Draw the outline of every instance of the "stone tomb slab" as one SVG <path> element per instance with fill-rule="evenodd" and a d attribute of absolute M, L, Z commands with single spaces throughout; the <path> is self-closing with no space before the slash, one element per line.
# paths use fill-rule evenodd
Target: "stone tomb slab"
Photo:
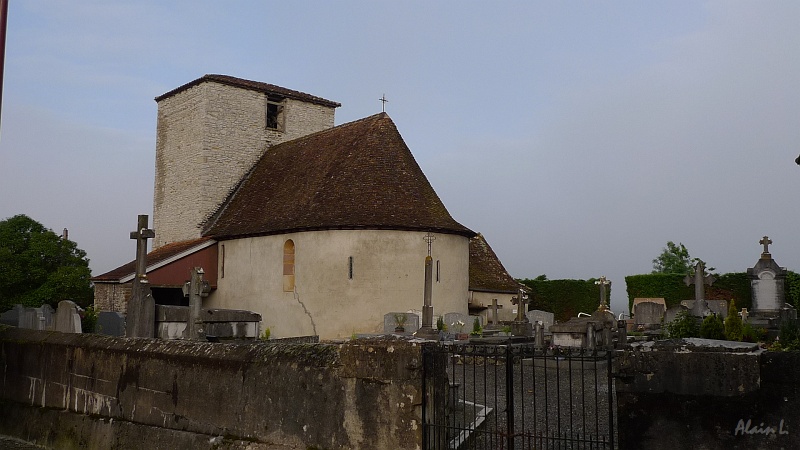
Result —
<path fill-rule="evenodd" d="M 549 330 L 550 326 L 554 325 L 554 313 L 540 310 L 531 310 L 527 312 L 527 316 L 530 322 L 534 325 L 536 322 L 540 322 L 543 324 L 544 330 Z"/>
<path fill-rule="evenodd" d="M 640 325 L 646 328 L 650 328 L 654 326 L 659 326 L 662 322 L 666 311 L 666 307 L 664 304 L 652 302 L 639 302 L 634 307 L 634 323 L 637 328 Z"/>
<path fill-rule="evenodd" d="M 98 313 L 97 330 L 98 334 L 121 337 L 125 337 L 125 315 L 115 311 L 102 311 Z"/>
<path fill-rule="evenodd" d="M 391 312 L 384 315 L 384 333 L 390 334 L 395 333 L 395 329 L 398 325 L 398 320 L 402 321 L 405 320 L 404 326 L 404 333 L 412 333 L 417 331 L 420 327 L 420 318 L 416 313 L 402 312 Z"/>
<path fill-rule="evenodd" d="M 37 308 L 28 307 L 21 310 L 19 320 L 19 327 L 22 328 L 38 330 L 45 330 L 52 329 L 54 320 L 55 312 L 49 304 L 45 304 Z"/>
<path fill-rule="evenodd" d="M 0 314 L 0 324 L 8 325 L 16 327 L 19 327 L 20 317 L 24 308 L 21 304 L 17 304 L 9 310 Z"/>
<path fill-rule="evenodd" d="M 59 332 L 68 333 L 82 333 L 81 319 L 78 310 L 78 306 L 73 302 L 69 300 L 61 300 L 56 311 L 54 323 L 54 330 Z"/>

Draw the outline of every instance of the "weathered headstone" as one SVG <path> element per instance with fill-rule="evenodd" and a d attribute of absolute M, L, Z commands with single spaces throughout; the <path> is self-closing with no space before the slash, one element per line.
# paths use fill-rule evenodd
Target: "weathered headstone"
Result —
<path fill-rule="evenodd" d="M 390 334 L 395 333 L 397 328 L 399 327 L 401 323 L 405 333 L 415 333 L 420 327 L 419 318 L 418 314 L 405 312 L 391 312 L 384 315 L 384 333 Z"/>
<path fill-rule="evenodd" d="M 534 324 L 541 323 L 545 331 L 549 330 L 549 328 L 554 322 L 554 313 L 540 310 L 531 310 L 527 312 L 527 316 L 530 322 Z"/>
<path fill-rule="evenodd" d="M 653 302 L 641 302 L 634 305 L 634 323 L 638 330 L 640 326 L 646 329 L 656 328 L 661 325 L 663 319 L 666 312 L 666 308 L 665 304 Z"/>
<path fill-rule="evenodd" d="M 450 332 L 455 333 L 462 333 L 467 332 L 472 328 L 468 328 L 471 324 L 468 316 L 461 313 L 450 312 L 444 315 L 444 322 Z"/>
<path fill-rule="evenodd" d="M 101 311 L 98 313 L 97 328 L 97 333 L 105 335 L 122 337 L 125 336 L 125 316 L 119 312 L 113 311 Z"/>
<path fill-rule="evenodd" d="M 19 327 L 20 316 L 24 308 L 21 304 L 18 304 L 9 310 L 0 314 L 0 324 L 9 325 Z"/>
<path fill-rule="evenodd" d="M 498 309 L 502 307 L 501 305 L 498 305 L 498 299 L 493 297 L 492 301 L 492 305 L 490 306 L 491 314 L 491 325 L 488 325 L 492 328 L 499 328 L 500 324 L 499 320 Z"/>
<path fill-rule="evenodd" d="M 517 336 L 531 336 L 533 333 L 533 328 L 526 314 L 528 307 L 528 296 L 524 289 L 519 288 L 517 295 L 511 299 L 512 303 L 513 304 L 517 305 L 518 312 L 516 318 L 512 323 L 512 335 Z"/>
<path fill-rule="evenodd" d="M 191 272 L 191 280 L 184 285 L 184 296 L 189 296 L 188 316 L 183 338 L 193 340 L 204 340 L 206 333 L 203 328 L 201 316 L 202 302 L 202 298 L 207 297 L 211 290 L 210 284 L 203 279 L 204 271 L 201 267 L 194 267 Z"/>
<path fill-rule="evenodd" d="M 689 309 L 691 314 L 696 317 L 704 317 L 709 315 L 713 312 L 709 308 L 705 298 L 705 294 L 704 285 L 711 286 L 715 280 L 712 274 L 705 274 L 705 268 L 702 261 L 698 261 L 694 268 L 694 272 L 692 276 L 687 275 L 684 279 L 686 286 L 695 285 L 695 297 L 694 301 L 686 301 L 686 304 Z"/>
<path fill-rule="evenodd" d="M 21 328 L 40 330 L 52 329 L 55 312 L 49 304 L 45 304 L 40 307 L 36 308 L 29 307 L 20 309 L 19 326 Z"/>
<path fill-rule="evenodd" d="M 54 323 L 54 330 L 59 332 L 68 333 L 81 333 L 82 331 L 81 318 L 78 312 L 78 306 L 73 302 L 69 300 L 61 300 L 56 311 Z"/>
<path fill-rule="evenodd" d="M 139 215 L 137 231 L 131 232 L 130 238 L 137 240 L 136 271 L 131 293 L 131 298 L 128 303 L 127 312 L 126 337 L 155 337 L 155 304 L 146 275 L 147 239 L 155 236 L 154 231 L 148 228 L 148 215 Z"/>

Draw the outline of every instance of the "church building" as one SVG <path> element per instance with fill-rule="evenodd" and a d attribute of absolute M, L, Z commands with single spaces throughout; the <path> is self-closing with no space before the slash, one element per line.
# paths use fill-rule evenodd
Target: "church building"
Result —
<path fill-rule="evenodd" d="M 204 301 L 203 307 L 252 310 L 262 315 L 262 328 L 269 328 L 273 337 L 318 335 L 323 339 L 348 337 L 354 333 L 382 332 L 385 313 L 422 310 L 425 260 L 429 250 L 425 236 L 433 237 L 430 249 L 433 260 L 433 307 L 436 315 L 452 312 L 468 314 L 470 290 L 469 242 L 476 234 L 452 218 L 419 167 L 390 117 L 384 112 L 334 127 L 334 112 L 339 103 L 273 85 L 219 75 L 206 75 L 156 98 L 158 109 L 153 225 L 155 235 L 152 252 L 148 255 L 147 273 L 157 304 L 185 304 L 180 290 L 192 267 L 202 266 L 213 291 Z M 132 262 L 94 278 L 96 309 L 124 311 L 134 270 Z"/>

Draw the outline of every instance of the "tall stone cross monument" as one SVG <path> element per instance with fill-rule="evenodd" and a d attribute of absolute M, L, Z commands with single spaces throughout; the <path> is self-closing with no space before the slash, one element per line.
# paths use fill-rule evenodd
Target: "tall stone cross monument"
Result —
<path fill-rule="evenodd" d="M 533 332 L 532 326 L 527 316 L 527 312 L 529 299 L 527 292 L 523 289 L 519 287 L 517 295 L 511 299 L 512 304 L 517 305 L 517 316 L 512 323 L 512 336 L 531 336 Z"/>
<path fill-rule="evenodd" d="M 437 238 L 430 232 L 423 237 L 427 244 L 427 255 L 425 259 L 424 283 L 424 292 L 422 321 L 422 325 L 418 331 L 413 334 L 418 337 L 426 339 L 438 339 L 438 333 L 433 327 L 432 285 L 432 243 Z"/>
<path fill-rule="evenodd" d="M 698 317 L 703 317 L 709 314 L 709 310 L 705 297 L 704 285 L 711 286 L 715 280 L 714 276 L 710 274 L 706 275 L 704 265 L 702 261 L 698 261 L 695 266 L 693 276 L 687 275 L 684 279 L 685 284 L 688 286 L 694 283 L 695 287 L 695 300 L 691 309 L 691 314 Z"/>
<path fill-rule="evenodd" d="M 606 276 L 601 276 L 599 280 L 595 281 L 595 284 L 600 286 L 600 303 L 597 311 L 606 311 L 609 309 L 607 301 L 607 293 L 606 286 L 611 286 L 611 281 L 607 280 Z"/>
<path fill-rule="evenodd" d="M 155 305 L 146 275 L 147 240 L 155 237 L 154 230 L 148 228 L 148 215 L 139 215 L 137 230 L 130 233 L 130 238 L 137 241 L 135 269 L 136 270 L 131 293 L 131 297 L 127 305 L 126 332 L 126 337 L 155 337 Z"/>

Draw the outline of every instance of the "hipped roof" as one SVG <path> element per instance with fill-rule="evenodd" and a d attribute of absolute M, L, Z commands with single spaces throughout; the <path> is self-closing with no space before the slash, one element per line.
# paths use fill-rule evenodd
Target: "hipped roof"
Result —
<path fill-rule="evenodd" d="M 172 90 L 155 98 L 157 102 L 204 82 L 214 82 L 265 93 L 298 100 L 311 103 L 334 108 L 341 106 L 340 103 L 290 89 L 266 83 L 243 79 L 226 75 L 208 74 L 201 77 Z"/>
<path fill-rule="evenodd" d="M 418 165 L 390 117 L 385 112 L 270 147 L 204 225 L 203 234 L 218 239 L 328 229 L 386 229 L 427 231 L 472 236 L 476 234 L 452 218 Z"/>
<path fill-rule="evenodd" d="M 515 293 L 521 288 L 526 289 L 523 285 L 515 280 L 506 270 L 495 253 L 484 238 L 482 234 L 479 233 L 469 241 L 469 289 L 475 291 Z"/>

